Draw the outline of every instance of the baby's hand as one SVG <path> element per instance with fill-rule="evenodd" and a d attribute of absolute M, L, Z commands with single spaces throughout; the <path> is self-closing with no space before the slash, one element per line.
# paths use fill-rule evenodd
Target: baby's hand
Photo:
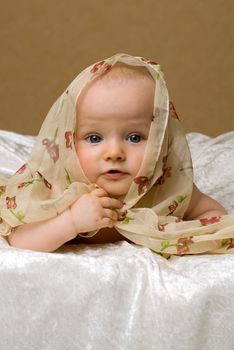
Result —
<path fill-rule="evenodd" d="M 105 227 L 113 227 L 118 219 L 118 214 L 116 210 L 122 208 L 123 204 L 120 200 L 108 197 L 108 193 L 99 187 L 98 189 L 95 189 L 90 193 L 82 195 L 70 208 L 73 222 L 77 232 L 76 233 L 80 233 L 89 232 L 94 230 L 98 230 Z"/>

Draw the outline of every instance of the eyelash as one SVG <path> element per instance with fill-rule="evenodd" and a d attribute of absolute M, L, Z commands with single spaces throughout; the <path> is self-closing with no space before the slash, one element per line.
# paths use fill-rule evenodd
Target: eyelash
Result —
<path fill-rule="evenodd" d="M 91 143 L 98 143 L 98 142 L 92 142 L 91 139 L 91 138 L 95 136 L 96 137 L 100 139 L 99 141 L 102 139 L 101 137 L 95 134 L 91 134 L 93 135 L 90 135 L 85 139 Z"/>
<path fill-rule="evenodd" d="M 132 137 L 137 136 L 139 141 L 137 142 L 131 142 L 134 143 L 138 143 L 144 139 L 145 138 L 141 137 L 143 136 L 137 133 L 136 133 L 129 135 L 127 139 L 130 139 Z"/>
<path fill-rule="evenodd" d="M 94 144 L 98 143 L 102 140 L 104 139 L 101 136 L 94 134 L 87 136 L 86 139 L 87 141 L 91 143 L 95 143 Z M 138 141 L 136 142 L 132 141 L 131 143 L 138 143 L 146 138 L 144 137 L 138 133 L 134 133 L 130 135 L 125 139 L 129 140 L 132 137 L 136 136 L 138 137 Z M 96 142 L 92 142 L 92 138 L 95 137 L 99 140 L 96 140 Z"/>

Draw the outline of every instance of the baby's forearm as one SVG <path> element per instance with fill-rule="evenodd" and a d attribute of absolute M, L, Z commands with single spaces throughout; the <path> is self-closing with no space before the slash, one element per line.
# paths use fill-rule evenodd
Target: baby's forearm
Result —
<path fill-rule="evenodd" d="M 209 218 L 217 216 L 226 215 L 227 213 L 227 212 L 223 206 L 211 197 L 204 195 L 202 200 L 200 203 L 200 213 L 198 212 L 196 217 L 194 218 L 196 219 Z"/>
<path fill-rule="evenodd" d="M 8 241 L 10 245 L 19 248 L 28 249 L 38 251 L 51 252 L 57 249 L 65 243 L 70 240 L 76 237 L 77 234 L 75 228 L 71 219 L 70 209 L 68 209 L 56 217 L 48 220 L 34 223 L 27 224 L 16 227 L 8 237 Z"/>
<path fill-rule="evenodd" d="M 199 215 L 195 218 L 194 219 L 210 218 L 212 217 L 226 215 L 227 213 L 228 212 L 224 209 L 221 209 L 217 210 L 213 210 L 207 211 Z"/>
<path fill-rule="evenodd" d="M 184 218 L 186 220 L 193 220 L 212 217 L 217 216 L 219 216 L 227 214 L 227 212 L 223 206 L 214 199 L 205 194 L 201 192 L 194 186 L 192 197 L 188 208 Z"/>

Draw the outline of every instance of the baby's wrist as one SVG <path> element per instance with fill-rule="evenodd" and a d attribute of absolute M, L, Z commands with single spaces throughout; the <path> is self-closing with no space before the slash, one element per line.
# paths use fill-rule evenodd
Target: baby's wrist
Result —
<path fill-rule="evenodd" d="M 72 212 L 70 206 L 68 209 L 63 212 L 64 217 L 66 221 L 66 232 L 69 237 L 67 238 L 70 240 L 75 238 L 79 232 L 75 222 L 73 218 Z"/>
<path fill-rule="evenodd" d="M 94 229 L 90 231 L 86 231 L 80 227 L 74 218 L 73 213 L 72 207 L 70 207 L 68 208 L 70 219 L 70 221 L 72 229 L 71 229 L 74 235 L 73 239 L 74 238 L 78 235 L 82 237 L 91 237 L 95 235 L 99 230 L 100 229 Z"/>

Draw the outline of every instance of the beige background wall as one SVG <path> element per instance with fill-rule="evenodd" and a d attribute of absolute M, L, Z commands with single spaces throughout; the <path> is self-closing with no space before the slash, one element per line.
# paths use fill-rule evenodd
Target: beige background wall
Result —
<path fill-rule="evenodd" d="M 171 97 L 183 122 L 186 131 L 198 131 L 212 136 L 234 129 L 233 103 L 234 99 L 234 0 L 143 0 L 100 0 L 96 1 L 68 0 L 11 0 L 7 2 L 0 2 L 0 128 L 27 134 L 36 134 L 48 110 L 54 101 L 81 69 L 94 62 L 118 52 L 124 52 L 147 57 L 158 61 L 163 66 Z"/>

